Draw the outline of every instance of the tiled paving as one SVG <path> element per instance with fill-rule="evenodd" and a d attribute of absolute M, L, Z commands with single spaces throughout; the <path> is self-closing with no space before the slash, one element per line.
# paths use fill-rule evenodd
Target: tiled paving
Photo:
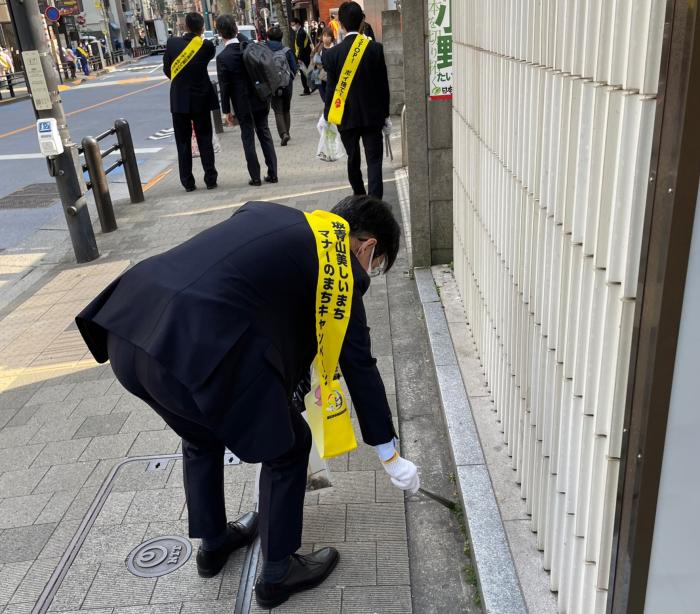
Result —
<path fill-rule="evenodd" d="M 275 200 L 307 210 L 330 207 L 348 192 L 344 163 L 328 164 L 314 159 L 320 99 L 295 97 L 293 139 L 287 148 L 278 148 L 280 184 L 255 189 L 248 186 L 237 128 L 222 135 L 223 152 L 218 158 L 220 189 L 184 195 L 173 172 L 151 190 L 142 205 L 117 204 L 118 232 L 97 236 L 102 258 L 80 267 L 67 259 L 0 312 L 0 610 L 1 614 L 31 613 L 114 467 L 128 457 L 177 454 L 180 441 L 151 409 L 124 391 L 106 366 L 94 364 L 73 323 L 74 315 L 106 285 L 135 262 L 182 242 L 193 234 L 225 218 L 247 200 Z M 146 461 L 126 463 L 119 469 L 107 497 L 51 600 L 49 611 L 64 614 L 180 614 L 233 612 L 243 566 L 244 551 L 232 556 L 223 574 L 208 580 L 197 577 L 193 558 L 181 569 L 157 579 L 137 578 L 129 573 L 124 562 L 130 551 L 145 539 L 168 534 L 187 536 L 181 461 L 172 459 L 160 470 L 146 471 Z M 303 537 L 305 551 L 331 544 L 341 551 L 341 563 L 320 588 L 295 597 L 275 612 L 408 613 L 412 611 L 404 496 L 391 485 L 378 463 L 374 451 L 361 444 L 359 450 L 329 462 L 336 480 L 333 491 L 308 495 Z M 365 299 L 379 363 L 394 410 L 396 404 L 386 282 L 376 279 Z M 230 518 L 253 507 L 255 467 L 240 465 L 226 467 L 227 508 Z M 396 195 L 387 166 L 387 198 L 396 201 Z"/>

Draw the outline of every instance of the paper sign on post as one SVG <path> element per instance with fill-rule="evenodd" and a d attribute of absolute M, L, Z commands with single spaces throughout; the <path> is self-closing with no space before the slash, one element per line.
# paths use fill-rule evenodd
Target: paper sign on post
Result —
<path fill-rule="evenodd" d="M 429 64 L 430 68 L 429 99 L 434 100 L 452 98 L 453 57 L 453 44 L 451 20 L 451 0 L 429 0 L 428 5 L 429 39 Z"/>
<path fill-rule="evenodd" d="M 37 50 L 21 52 L 25 69 L 26 78 L 29 84 L 34 106 L 37 111 L 42 110 L 48 110 L 52 109 L 52 103 L 43 69 L 41 63 L 40 53 Z"/>

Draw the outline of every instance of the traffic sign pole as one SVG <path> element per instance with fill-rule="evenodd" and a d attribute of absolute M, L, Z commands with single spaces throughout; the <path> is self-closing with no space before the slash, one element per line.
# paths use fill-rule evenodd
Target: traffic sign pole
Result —
<path fill-rule="evenodd" d="M 79 263 L 91 261 L 97 258 L 99 254 L 85 198 L 79 181 L 76 167 L 80 166 L 76 143 L 71 140 L 58 90 L 58 77 L 44 35 L 41 16 L 37 0 L 9 0 L 9 6 L 23 58 L 28 83 L 37 119 L 52 118 L 56 120 L 64 151 L 58 155 L 47 159 L 51 176 L 55 177 L 76 259 Z"/>

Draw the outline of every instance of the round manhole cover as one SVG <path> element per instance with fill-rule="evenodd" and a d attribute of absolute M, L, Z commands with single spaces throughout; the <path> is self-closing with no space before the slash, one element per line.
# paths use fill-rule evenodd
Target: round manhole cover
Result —
<path fill-rule="evenodd" d="M 141 544 L 130 553 L 126 561 L 128 570 L 136 576 L 150 578 L 162 576 L 172 572 L 184 565 L 190 558 L 192 551 L 191 543 L 187 539 L 177 536 L 164 536 L 149 540 Z"/>

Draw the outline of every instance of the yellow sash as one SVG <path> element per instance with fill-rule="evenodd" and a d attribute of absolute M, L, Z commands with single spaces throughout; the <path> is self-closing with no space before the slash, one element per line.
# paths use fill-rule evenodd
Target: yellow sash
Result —
<path fill-rule="evenodd" d="M 354 283 L 350 259 L 349 226 L 345 219 L 325 211 L 316 211 L 305 216 L 316 241 L 319 267 L 315 307 L 317 354 L 313 362 L 311 392 L 306 395 L 305 402 L 307 417 L 319 455 L 323 458 L 328 458 L 348 452 L 357 446 L 346 400 L 339 383 L 334 377 L 338 365 L 340 354 L 350 317 Z M 316 400 L 316 391 L 320 387 L 320 406 Z"/>
<path fill-rule="evenodd" d="M 203 39 L 200 37 L 195 35 L 182 52 L 176 57 L 171 66 L 171 80 L 174 80 L 179 73 L 189 62 L 199 50 L 203 44 Z"/>
<path fill-rule="evenodd" d="M 358 34 L 354 40 L 351 48 L 345 60 L 335 90 L 330 110 L 328 116 L 328 121 L 333 124 L 337 125 L 341 124 L 345 108 L 346 99 L 359 64 L 370 41 L 368 37 Z"/>

